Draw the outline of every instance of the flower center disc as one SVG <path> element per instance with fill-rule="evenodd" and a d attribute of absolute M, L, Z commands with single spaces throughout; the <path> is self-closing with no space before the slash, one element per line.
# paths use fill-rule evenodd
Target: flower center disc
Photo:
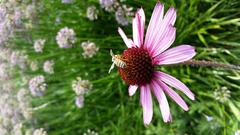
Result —
<path fill-rule="evenodd" d="M 122 59 L 120 59 L 126 63 L 126 67 L 124 68 L 119 68 L 118 70 L 120 75 L 124 81 L 130 85 L 143 85 L 150 82 L 153 74 L 154 68 L 153 63 L 152 65 L 152 60 L 147 51 L 142 48 L 133 47 L 124 51 L 122 57 L 121 55 Z"/>

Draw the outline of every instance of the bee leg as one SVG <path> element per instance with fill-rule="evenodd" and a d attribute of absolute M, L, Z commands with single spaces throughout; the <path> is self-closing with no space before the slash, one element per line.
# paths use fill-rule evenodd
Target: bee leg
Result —
<path fill-rule="evenodd" d="M 113 62 L 108 72 L 109 74 L 113 68 L 114 70 L 114 64 Z"/>

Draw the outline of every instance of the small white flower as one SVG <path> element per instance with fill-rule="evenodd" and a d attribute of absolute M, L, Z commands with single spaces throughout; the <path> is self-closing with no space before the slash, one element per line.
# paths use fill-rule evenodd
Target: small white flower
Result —
<path fill-rule="evenodd" d="M 17 110 L 21 111 L 21 114 L 25 119 L 30 120 L 32 117 L 32 110 L 30 100 L 31 102 L 31 98 L 29 94 L 30 94 L 28 90 L 24 89 L 20 89 L 17 94 L 17 100 L 15 101 L 18 101 L 18 105 L 19 109 Z"/>
<path fill-rule="evenodd" d="M 30 99 L 29 94 L 30 94 L 27 90 L 22 88 L 23 89 L 20 89 L 17 93 L 17 99 L 19 102 L 23 102 L 24 103 L 29 102 Z"/>
<path fill-rule="evenodd" d="M 119 24 L 125 26 L 129 24 L 129 20 L 126 18 L 131 17 L 132 17 L 134 13 L 132 12 L 133 8 L 131 7 L 129 8 L 125 5 L 121 6 L 123 7 L 118 7 L 117 11 L 115 12 L 115 16 L 116 20 L 118 23 Z"/>
<path fill-rule="evenodd" d="M 0 22 L 0 45 L 4 45 L 8 40 L 10 36 L 11 36 L 13 32 L 13 28 L 11 24 L 11 20 L 8 19 L 10 18 L 7 18 L 1 21 Z"/>
<path fill-rule="evenodd" d="M 54 74 L 54 61 L 52 60 L 49 60 L 45 61 L 43 66 L 44 72 L 51 74 Z"/>
<path fill-rule="evenodd" d="M 37 76 L 33 78 L 29 81 L 29 88 L 31 92 L 32 95 L 35 96 L 43 96 L 44 93 L 46 89 L 47 83 L 46 85 L 44 76 L 40 75 L 38 76 Z"/>
<path fill-rule="evenodd" d="M 83 42 L 81 43 L 81 47 L 82 47 L 84 52 L 81 54 L 85 57 L 83 58 L 90 58 L 94 56 L 98 51 L 99 49 L 94 42 L 92 42 L 86 41 L 88 42 Z"/>
<path fill-rule="evenodd" d="M 12 55 L 12 50 L 9 49 L 4 47 L 0 47 L 0 60 L 5 61 L 10 61 L 11 53 Z"/>
<path fill-rule="evenodd" d="M 7 14 L 7 10 L 5 6 L 0 5 L 0 22 L 4 20 Z"/>
<path fill-rule="evenodd" d="M 37 71 L 39 69 L 38 62 L 36 61 L 31 61 L 30 64 L 30 69 L 33 71 Z"/>
<path fill-rule="evenodd" d="M 31 4 L 29 6 L 28 4 L 25 12 L 26 19 L 27 18 L 31 20 L 36 16 L 36 9 L 35 5 Z"/>
<path fill-rule="evenodd" d="M 77 77 L 77 79 L 72 82 L 72 87 L 73 91 L 77 94 L 75 95 L 82 95 L 86 93 L 92 89 L 92 84 L 87 80 L 83 80 L 79 77 Z"/>
<path fill-rule="evenodd" d="M 68 27 L 65 27 L 61 29 L 57 34 L 56 38 L 57 44 L 58 44 L 60 48 L 68 48 L 72 47 L 72 46 L 76 41 L 76 35 L 73 29 L 69 29 Z"/>
<path fill-rule="evenodd" d="M 5 63 L 1 63 L 0 66 L 0 78 L 5 79 L 9 78 L 9 73 L 10 75 L 8 68 L 9 70 L 9 66 Z"/>
<path fill-rule="evenodd" d="M 29 120 L 33 118 L 33 109 L 31 107 L 27 107 L 25 106 L 23 107 L 22 108 L 22 114 L 25 119 Z"/>
<path fill-rule="evenodd" d="M 213 117 L 211 116 L 205 115 L 205 117 L 207 120 L 208 121 L 212 121 L 213 119 Z"/>
<path fill-rule="evenodd" d="M 98 16 L 98 11 L 96 7 L 94 6 L 89 6 L 87 9 L 87 18 L 92 21 L 95 20 L 97 20 Z"/>
<path fill-rule="evenodd" d="M 113 11 L 113 8 L 116 3 L 117 3 L 116 0 L 99 0 L 99 2 L 102 8 L 106 9 L 104 10 L 111 12 L 109 11 Z"/>
<path fill-rule="evenodd" d="M 228 88 L 224 86 L 225 87 L 221 87 L 219 88 L 214 91 L 214 96 L 216 100 L 222 103 L 226 102 L 228 100 L 230 100 L 228 99 L 232 96 L 230 95 L 231 93 L 228 89 Z"/>
<path fill-rule="evenodd" d="M 23 15 L 21 11 L 17 10 L 17 12 L 16 10 L 13 17 L 13 21 L 16 27 L 20 27 L 22 23 L 22 19 Z"/>
<path fill-rule="evenodd" d="M 122 8 L 120 6 L 117 11 L 115 13 L 115 17 L 117 22 L 123 26 L 129 25 L 128 24 L 129 22 L 128 21 L 126 17 L 125 18 L 125 14 Z"/>
<path fill-rule="evenodd" d="M 100 135 L 98 133 L 92 130 L 88 129 L 87 132 L 86 132 L 82 135 Z"/>
<path fill-rule="evenodd" d="M 240 135 L 240 130 L 237 130 L 235 133 L 235 135 Z"/>
<path fill-rule="evenodd" d="M 84 96 L 82 95 L 80 95 L 76 97 L 75 102 L 76 106 L 79 108 L 83 108 L 84 104 Z"/>
<path fill-rule="evenodd" d="M 23 125 L 22 123 L 17 123 L 19 124 L 14 125 L 13 130 L 13 134 L 16 135 L 23 135 L 22 131 Z"/>
<path fill-rule="evenodd" d="M 39 40 L 35 40 L 34 45 L 35 52 L 43 52 L 43 50 L 46 40 L 44 39 L 37 39 Z"/>
<path fill-rule="evenodd" d="M 27 59 L 27 55 L 26 55 L 22 52 L 17 51 L 13 51 L 10 57 L 10 61 L 13 66 L 14 66 L 18 65 L 21 69 L 25 69 L 26 67 Z"/>
<path fill-rule="evenodd" d="M 58 15 L 55 19 L 55 23 L 58 24 L 62 23 L 61 22 L 61 17 L 59 16 Z"/>
<path fill-rule="evenodd" d="M 33 135 L 47 135 L 47 132 L 43 130 L 45 129 L 41 128 L 39 129 L 35 129 L 33 133 Z"/>
<path fill-rule="evenodd" d="M 62 3 L 67 4 L 73 3 L 75 1 L 73 0 L 62 0 Z"/>

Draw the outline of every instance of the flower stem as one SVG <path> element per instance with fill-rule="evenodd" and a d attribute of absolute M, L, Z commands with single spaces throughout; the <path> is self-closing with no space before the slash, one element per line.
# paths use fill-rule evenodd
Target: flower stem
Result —
<path fill-rule="evenodd" d="M 181 63 L 179 63 L 184 65 L 199 66 L 210 67 L 221 68 L 231 70 L 240 70 L 240 65 L 226 64 L 216 62 L 212 61 L 198 60 L 188 60 L 190 61 L 186 61 Z"/>

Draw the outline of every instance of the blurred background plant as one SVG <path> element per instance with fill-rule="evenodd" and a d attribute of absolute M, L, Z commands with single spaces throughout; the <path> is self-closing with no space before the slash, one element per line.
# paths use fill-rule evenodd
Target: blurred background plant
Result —
<path fill-rule="evenodd" d="M 131 19 L 137 9 L 141 7 L 145 10 L 147 25 L 156 1 L 134 0 L 50 0 L 1 0 L 0 11 L 0 99 L 0 135 L 7 135 L 11 134 L 16 135 L 26 134 L 41 135 L 73 135 L 82 134 L 86 135 L 109 134 L 145 134 L 149 135 L 160 134 L 222 134 L 226 135 L 233 134 L 238 135 L 240 128 L 240 75 L 238 71 L 215 68 L 198 67 L 182 65 L 160 67 L 161 70 L 181 79 L 195 94 L 197 100 L 191 101 L 184 97 L 190 107 L 189 111 L 185 112 L 170 100 L 170 105 L 173 118 L 173 123 L 163 123 L 158 107 L 154 107 L 154 116 L 153 121 L 149 126 L 145 127 L 142 121 L 142 109 L 139 103 L 139 96 L 128 97 L 127 86 L 117 74 L 117 69 L 108 74 L 108 70 L 111 65 L 111 57 L 108 50 L 112 49 L 116 54 L 123 51 L 125 46 L 116 29 L 121 26 L 129 37 L 131 37 Z M 177 36 L 174 45 L 184 43 L 193 45 L 197 50 L 196 60 L 206 60 L 230 64 L 239 64 L 240 57 L 240 2 L 236 0 L 162 0 L 166 8 L 173 6 L 177 9 Z"/>

